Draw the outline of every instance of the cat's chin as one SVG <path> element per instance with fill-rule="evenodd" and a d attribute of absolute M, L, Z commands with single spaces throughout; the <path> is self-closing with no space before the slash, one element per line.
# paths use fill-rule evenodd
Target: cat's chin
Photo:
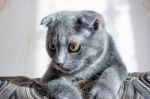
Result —
<path fill-rule="evenodd" d="M 70 70 L 58 67 L 59 66 L 53 66 L 55 69 L 65 74 L 71 74 L 79 70 L 79 67 L 72 70 Z"/>

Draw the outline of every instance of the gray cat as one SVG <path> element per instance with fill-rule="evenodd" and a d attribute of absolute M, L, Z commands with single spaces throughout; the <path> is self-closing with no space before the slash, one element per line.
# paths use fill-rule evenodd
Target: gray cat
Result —
<path fill-rule="evenodd" d="M 105 25 L 103 17 L 99 14 L 93 11 L 61 11 L 63 12 L 58 12 L 50 15 L 46 17 L 42 20 L 41 24 L 48 26 L 47 38 L 46 43 L 47 51 L 52 60 L 47 71 L 43 77 L 42 82 L 48 85 L 48 93 L 51 99 L 83 99 L 80 90 L 72 84 L 73 81 L 84 80 L 91 80 L 95 81 L 94 85 L 90 91 L 89 99 L 117 99 L 117 93 L 121 83 L 125 80 L 127 76 L 127 72 L 124 63 L 123 63 L 117 50 L 116 49 L 114 42 L 111 36 L 106 32 Z"/>

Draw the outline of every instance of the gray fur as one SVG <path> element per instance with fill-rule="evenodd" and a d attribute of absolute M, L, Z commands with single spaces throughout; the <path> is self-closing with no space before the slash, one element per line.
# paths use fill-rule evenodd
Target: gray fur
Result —
<path fill-rule="evenodd" d="M 52 60 L 52 61 L 47 71 L 43 77 L 42 82 L 48 84 L 48 90 L 50 97 L 57 99 L 82 99 L 80 91 L 71 84 L 72 81 L 81 80 L 95 80 L 95 84 L 92 89 L 90 93 L 89 99 L 117 99 L 117 92 L 120 85 L 127 77 L 127 72 L 125 67 L 116 48 L 113 40 L 111 36 L 106 32 L 105 25 L 103 17 L 99 14 L 93 11 L 61 11 L 63 12 L 58 12 L 50 15 L 44 18 L 41 23 L 48 27 L 47 39 L 46 43 L 47 51 Z M 75 53 L 68 53 L 68 45 L 73 42 L 75 42 L 81 45 L 81 49 Z M 50 52 L 48 45 L 52 41 L 56 47 L 56 52 Z M 56 63 L 63 64 L 63 67 L 59 67 Z M 96 23 L 96 20 L 99 20 L 99 23 Z"/>

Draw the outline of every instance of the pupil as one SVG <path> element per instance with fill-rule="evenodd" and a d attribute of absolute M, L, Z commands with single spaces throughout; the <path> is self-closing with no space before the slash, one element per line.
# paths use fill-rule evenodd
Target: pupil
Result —
<path fill-rule="evenodd" d="M 54 48 L 54 45 L 50 46 L 53 48 Z"/>
<path fill-rule="evenodd" d="M 53 50 L 55 48 L 53 44 L 52 43 L 51 47 Z"/>
<path fill-rule="evenodd" d="M 72 48 L 75 49 L 75 46 L 73 44 Z"/>

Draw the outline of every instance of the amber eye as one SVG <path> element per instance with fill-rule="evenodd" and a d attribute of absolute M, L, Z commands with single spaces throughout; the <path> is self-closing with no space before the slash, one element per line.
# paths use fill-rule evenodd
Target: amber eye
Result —
<path fill-rule="evenodd" d="M 69 43 L 68 51 L 71 52 L 78 52 L 80 49 L 80 45 L 76 43 L 71 43 L 70 45 Z"/>
<path fill-rule="evenodd" d="M 55 45 L 50 43 L 49 44 L 49 49 L 54 52 L 56 51 Z"/>

